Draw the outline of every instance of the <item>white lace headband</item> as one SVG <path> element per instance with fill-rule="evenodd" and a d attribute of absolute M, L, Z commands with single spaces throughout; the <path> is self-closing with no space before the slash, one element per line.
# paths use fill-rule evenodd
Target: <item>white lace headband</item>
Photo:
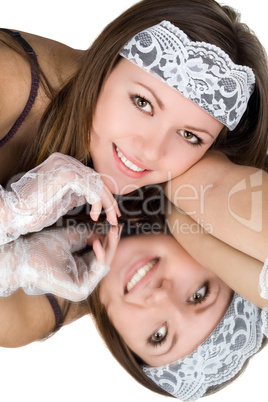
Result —
<path fill-rule="evenodd" d="M 261 310 L 254 305 L 235 293 L 231 303 L 225 315 L 219 324 L 209 337 L 193 352 L 189 355 L 175 362 L 159 367 L 142 366 L 144 373 L 160 387 L 165 390 L 170 394 L 184 401 L 191 401 L 196 400 L 204 395 L 208 388 L 224 383 L 234 377 L 241 369 L 246 360 L 259 350 L 262 344 L 263 336 L 261 314 Z"/>
<path fill-rule="evenodd" d="M 226 53 L 214 45 L 208 43 L 191 41 L 185 33 L 168 21 L 162 22 L 135 35 L 121 50 L 120 55 L 177 90 L 187 98 L 194 102 L 216 119 L 232 130 L 238 125 L 247 107 L 248 101 L 254 89 L 255 77 L 251 68 L 235 64 Z"/>

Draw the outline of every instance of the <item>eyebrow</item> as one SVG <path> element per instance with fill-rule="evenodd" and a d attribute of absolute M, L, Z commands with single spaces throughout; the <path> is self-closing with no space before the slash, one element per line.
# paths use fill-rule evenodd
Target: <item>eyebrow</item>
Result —
<path fill-rule="evenodd" d="M 190 131 L 198 132 L 200 133 L 204 133 L 208 135 L 214 140 L 215 140 L 215 137 L 210 133 L 206 130 L 205 129 L 201 129 L 194 127 L 190 126 L 186 126 L 185 128 Z"/>
<path fill-rule="evenodd" d="M 165 106 L 164 104 L 154 91 L 151 88 L 140 82 L 136 82 L 134 83 L 143 87 L 149 91 L 154 97 L 158 105 L 161 110 L 165 110 Z M 200 133 L 204 133 L 208 135 L 214 140 L 215 140 L 215 137 L 205 129 L 199 129 L 195 127 L 189 126 L 185 127 L 190 131 L 195 131 Z"/>
<path fill-rule="evenodd" d="M 158 105 L 161 110 L 165 110 L 165 107 L 163 103 L 153 90 L 149 87 L 139 82 L 135 82 L 135 84 L 137 84 L 143 87 L 149 91 L 154 97 Z"/>

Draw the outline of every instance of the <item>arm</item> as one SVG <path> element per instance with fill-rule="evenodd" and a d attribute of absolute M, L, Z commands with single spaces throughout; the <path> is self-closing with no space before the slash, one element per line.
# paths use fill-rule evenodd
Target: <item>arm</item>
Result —
<path fill-rule="evenodd" d="M 19 181 L 11 184 L 12 191 L 6 191 L 0 185 L 0 244 L 4 244 L 16 239 L 21 235 L 31 232 L 36 232 L 55 223 L 59 218 L 67 213 L 70 209 L 87 203 L 92 204 L 90 215 L 92 219 L 97 220 L 103 206 L 107 215 L 107 220 L 112 224 L 117 224 L 117 218 L 120 214 L 118 207 L 115 200 L 109 190 L 104 186 L 99 174 L 81 163 L 77 160 L 69 156 L 58 153 L 54 153 L 40 165 L 23 175 Z"/>
<path fill-rule="evenodd" d="M 20 238 L 13 242 L 0 246 L 0 297 L 11 295 L 21 287 L 28 295 L 38 295 L 49 293 L 76 302 L 86 299 L 108 271 L 119 240 L 118 229 L 114 227 L 108 232 L 106 244 L 102 246 L 99 240 L 100 236 L 89 231 L 86 226 L 80 227 L 47 229 L 32 235 Z M 87 245 L 91 245 L 95 253 L 86 249 Z"/>
<path fill-rule="evenodd" d="M 182 175 L 176 178 L 166 185 L 165 194 L 173 204 L 187 213 L 192 218 L 217 238 L 237 249 L 261 261 L 265 261 L 267 256 L 268 232 L 268 174 L 255 168 L 236 165 L 231 162 L 224 156 L 218 153 L 208 152 L 204 158 Z"/>
<path fill-rule="evenodd" d="M 194 259 L 195 259 L 203 266 L 212 271 L 226 283 L 230 287 L 236 292 L 256 305 L 261 308 L 268 307 L 268 301 L 260 297 L 259 292 L 259 277 L 264 263 L 232 247 L 209 234 L 200 226 L 186 214 L 181 213 L 171 204 L 169 207 L 169 213 L 167 216 L 167 221 L 172 234 Z"/>
<path fill-rule="evenodd" d="M 17 292 L 8 297 L 0 297 L 0 320 L 1 324 L 0 329 L 0 346 L 10 348 L 22 347 L 28 344 L 42 339 L 49 335 L 53 330 L 55 325 L 55 316 L 50 304 L 45 295 L 35 296 L 29 296 L 20 289 Z M 81 317 L 89 312 L 83 303 L 71 303 L 67 314 L 64 321 L 64 325 L 68 324 Z M 57 298 L 60 307 L 63 309 L 66 302 L 65 299 Z"/>
<path fill-rule="evenodd" d="M 0 329 L 0 347 L 20 347 L 35 341 L 41 339 L 50 333 L 55 325 L 55 320 L 53 311 L 48 301 L 45 296 L 30 296 L 25 294 L 21 289 L 9 297 L 0 297 L 0 320 L 1 324 Z"/>

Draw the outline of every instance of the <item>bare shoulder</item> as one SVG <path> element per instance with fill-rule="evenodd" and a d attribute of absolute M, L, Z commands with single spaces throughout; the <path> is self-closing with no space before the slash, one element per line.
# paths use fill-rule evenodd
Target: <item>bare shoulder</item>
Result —
<path fill-rule="evenodd" d="M 0 136 L 0 140 L 7 133 L 24 108 L 29 96 L 31 85 L 31 72 L 29 64 L 25 58 L 6 44 L 0 40 Z M 37 56 L 38 62 L 42 70 L 49 80 L 51 85 L 56 89 L 61 86 L 76 70 L 80 62 L 83 51 L 74 49 L 56 41 L 23 32 L 20 32 L 23 38 L 28 42 L 35 52 Z M 0 39 L 3 34 L 0 31 Z"/>
<path fill-rule="evenodd" d="M 37 55 L 38 61 L 41 67 L 44 72 L 49 78 L 53 80 L 52 85 L 58 85 L 67 80 L 77 69 L 79 65 L 81 57 L 84 51 L 75 49 L 60 42 L 51 39 L 36 35 L 24 32 L 19 32 L 22 36 L 31 46 L 34 50 Z"/>
<path fill-rule="evenodd" d="M 1 61 L 0 66 L 0 138 L 2 138 L 10 128 L 15 120 L 20 114 L 24 107 L 28 99 L 31 80 L 30 68 L 22 57 L 0 41 L 0 57 Z"/>
<path fill-rule="evenodd" d="M 28 100 L 30 93 L 32 81 L 31 72 L 31 68 L 27 60 L 24 56 L 24 52 L 15 39 L 6 34 L 0 32 L 0 140 L 4 138 L 23 111 Z M 21 36 L 26 40 L 36 53 L 39 66 L 52 86 L 56 91 L 64 85 L 65 83 L 76 71 L 81 62 L 83 51 L 74 49 L 56 41 L 20 31 Z M 50 100 L 41 86 L 39 86 L 38 92 L 31 111 L 10 142 L 0 149 L 0 182 L 4 183 L 10 178 L 10 174 L 14 169 L 15 160 L 31 142 L 37 131 L 39 122 Z M 12 45 L 23 51 L 20 53 L 12 48 Z"/>
<path fill-rule="evenodd" d="M 41 339 L 50 334 L 55 325 L 55 318 L 54 313 L 48 300 L 45 295 L 35 296 L 29 296 L 20 289 L 9 297 L 0 297 L 0 320 L 1 324 L 0 329 L 0 346 L 13 348 L 16 347 L 20 347 Z M 67 324 L 87 313 L 79 308 L 78 304 L 74 306 L 71 304 L 69 311 L 66 318 L 66 324 Z M 63 299 L 57 299 L 61 308 L 63 307 Z"/>

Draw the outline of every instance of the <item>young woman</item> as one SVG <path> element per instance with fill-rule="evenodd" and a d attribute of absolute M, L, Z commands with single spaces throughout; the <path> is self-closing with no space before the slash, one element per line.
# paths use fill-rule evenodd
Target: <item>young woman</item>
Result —
<path fill-rule="evenodd" d="M 174 34 L 173 25 L 182 29 L 183 35 L 175 30 L 175 35 L 183 43 L 185 33 L 188 37 L 185 46 L 189 46 L 188 40 L 205 42 L 205 55 L 209 54 L 208 44 L 216 45 L 230 55 L 236 64 L 252 68 L 256 77 L 256 85 L 249 102 L 248 109 L 234 130 L 226 129 L 218 147 L 239 163 L 247 163 L 263 168 L 266 157 L 267 140 L 266 136 L 267 118 L 265 113 L 266 60 L 262 49 L 243 26 L 238 23 L 236 14 L 228 8 L 221 8 L 214 2 L 198 2 L 158 2 L 143 1 L 128 13 L 118 20 L 114 30 L 111 24 L 100 37 L 106 47 L 100 62 L 99 56 L 99 48 L 96 43 L 85 57 L 91 60 L 91 64 L 85 64 L 52 101 L 41 124 L 40 139 L 43 149 L 34 149 L 32 155 L 41 157 L 35 163 L 41 162 L 54 151 L 70 154 L 85 163 L 91 154 L 94 167 L 103 177 L 105 182 L 112 192 L 124 193 L 129 182 L 133 187 L 166 180 L 167 168 L 171 171 L 170 178 L 180 174 L 201 158 L 207 149 L 211 146 L 224 124 L 209 113 L 200 115 L 199 104 L 188 103 L 189 99 L 180 98 L 180 93 L 174 93 L 172 88 L 160 86 L 164 96 L 164 101 L 146 88 L 150 79 L 154 78 L 134 64 L 126 64 L 129 60 L 118 61 L 118 54 L 124 48 L 123 57 L 128 59 L 133 36 L 145 29 L 166 20 L 172 23 L 170 32 Z M 118 79 L 125 84 L 130 82 L 128 72 L 132 71 L 134 76 L 134 66 L 135 72 L 139 71 L 139 88 L 142 92 L 138 91 L 135 82 L 135 92 L 130 92 L 127 97 L 135 111 L 142 120 L 138 135 L 127 132 L 120 133 L 119 143 L 112 130 L 119 131 L 113 120 L 107 119 L 108 129 L 112 131 L 111 137 L 101 136 L 97 133 L 108 130 L 100 117 L 108 111 L 118 112 L 118 103 L 114 104 L 114 96 L 119 102 L 123 100 L 118 93 L 110 90 L 109 83 L 113 88 L 117 87 Z M 175 112 L 176 119 L 170 114 L 175 103 L 186 120 L 177 122 L 178 111 Z M 182 154 L 188 157 L 178 166 L 177 158 L 182 145 L 188 148 Z M 122 109 L 128 127 L 132 127 L 132 122 L 137 122 L 136 117 L 131 120 L 123 107 Z M 222 84 L 227 99 L 232 87 L 223 80 Z M 175 159 L 173 151 L 175 147 L 173 133 L 180 143 Z M 249 72 L 247 89 L 250 94 L 252 87 L 252 76 Z M 153 92 L 158 95 L 158 87 L 162 82 L 154 81 Z M 218 61 L 219 51 L 212 47 L 212 54 Z M 84 85 L 85 76 L 91 76 L 91 84 Z M 30 163 L 25 162 L 24 170 L 33 166 L 31 158 Z M 108 164 L 113 158 L 118 171 Z M 90 146 L 88 146 L 88 131 L 92 134 Z M 239 51 L 234 52 L 239 36 Z M 156 13 L 152 13 L 152 6 L 158 7 Z M 13 136 L 13 131 L 6 137 L 4 132 L 5 140 Z M 89 120 L 85 123 L 84 116 L 89 114 Z M 254 45 L 249 50 L 248 43 L 252 41 Z M 190 14 L 192 20 L 187 23 L 187 18 Z M 3 180 L 8 181 L 9 172 Z M 223 100 L 223 109 L 228 106 Z M 198 121 L 192 121 L 193 116 L 197 117 Z M 177 94 L 176 103 L 172 97 Z M 241 59 L 246 54 L 246 62 Z M 99 97 L 99 87 L 103 89 Z M 77 133 L 77 141 L 72 138 Z M 130 45 L 124 45 L 128 39 Z M 208 99 L 206 106 L 211 105 Z M 172 106 L 168 103 L 172 98 Z M 139 135 L 145 131 L 147 135 Z M 165 329 L 161 327 L 161 335 Z M 111 103 L 116 109 L 110 108 Z M 225 53 L 223 59 L 227 60 Z M 93 57 L 96 64 L 92 63 Z"/>
<path fill-rule="evenodd" d="M 58 169 L 46 159 L 55 152 L 73 156 L 85 164 L 92 163 L 105 185 L 105 193 L 124 194 L 146 185 L 163 182 L 182 173 L 200 159 L 212 145 L 221 150 L 238 163 L 261 167 L 265 166 L 267 142 L 266 94 L 267 90 L 267 65 L 265 53 L 259 42 L 239 20 L 237 15 L 230 7 L 222 7 L 212 0 L 202 1 L 156 1 L 144 0 L 129 9 L 109 25 L 86 52 L 77 51 L 47 40 L 27 34 L 20 35 L 6 30 L 1 31 L 1 48 L 4 62 L 1 66 L 1 113 L 0 125 L 1 135 L 0 166 L 2 184 L 6 184 L 15 173 L 23 172 L 41 163 L 44 175 L 48 172 L 46 179 L 36 187 L 43 195 L 47 188 L 56 179 L 58 188 L 65 189 L 57 199 L 64 198 L 67 192 L 71 199 L 58 214 L 63 215 L 69 208 L 87 201 L 87 192 L 91 182 L 91 170 L 85 170 L 79 188 L 75 188 L 69 176 L 58 178 L 58 172 L 68 169 L 72 177 L 77 177 L 77 170 L 86 168 L 75 165 L 68 156 L 54 157 L 54 163 L 63 167 Z M 47 207 L 40 226 L 29 225 L 23 220 L 16 236 L 21 234 L 21 226 L 26 232 L 38 230 L 56 220 L 58 216 L 48 216 L 51 209 Z M 10 197 L 1 191 L 2 206 L 8 208 L 20 201 L 28 209 L 28 194 Z M 119 211 L 112 209 L 111 224 L 116 222 Z M 108 195 L 108 205 L 103 207 L 108 211 L 112 201 Z M 103 194 L 101 190 L 97 197 L 99 202 Z M 166 36 L 172 39 L 167 46 Z M 101 205 L 97 205 L 96 219 Z M 148 72 L 148 62 L 152 63 Z"/>
<path fill-rule="evenodd" d="M 32 308 L 32 299 L 21 291 L 1 300 L 1 312 L 4 323 L 1 333 L 2 346 L 20 346 L 50 334 L 52 329 L 53 316 L 49 301 L 53 307 L 57 327 L 90 312 L 96 318 L 96 323 L 111 352 L 133 377 L 148 388 L 165 395 L 170 394 L 184 400 L 200 397 L 216 390 L 237 376 L 244 365 L 266 342 L 263 334 L 267 334 L 267 290 L 268 286 L 265 247 L 267 243 L 267 174 L 255 168 L 235 165 L 222 155 L 208 153 L 200 162 L 175 181 L 177 188 L 173 186 L 169 195 L 176 205 L 180 199 L 183 205 L 196 210 L 201 205 L 210 212 L 212 202 L 222 205 L 221 214 L 230 229 L 226 243 L 202 231 L 193 229 L 193 220 L 185 214 L 179 215 L 174 206 L 167 206 L 169 225 L 174 236 L 184 244 L 189 254 L 168 234 L 142 234 L 125 238 L 120 242 L 114 258 L 114 247 L 110 248 L 111 269 L 106 275 L 86 302 L 68 304 L 69 311 L 63 315 L 60 308 L 66 304 L 60 297 L 59 302 L 51 296 L 35 296 L 35 306 L 41 309 L 42 315 Z M 73 261 L 72 253 L 83 246 L 78 235 L 80 247 L 70 238 L 80 232 L 72 228 L 71 236 L 61 228 L 56 234 L 49 230 L 25 239 L 21 238 L 0 248 L 8 267 L 14 267 L 14 272 L 4 269 L 0 278 L 5 280 L 7 291 L 21 287 L 32 295 L 50 291 L 66 299 L 81 300 L 91 288 L 88 283 L 87 264 L 84 269 L 79 256 L 75 260 L 72 271 L 70 262 L 66 273 L 63 256 L 67 255 L 67 261 Z M 263 230 L 258 231 L 256 226 L 258 215 L 254 214 L 255 219 L 252 226 L 241 230 L 232 227 L 233 211 L 225 207 L 228 194 L 235 195 L 232 205 L 235 211 L 242 213 L 250 208 L 259 211 Z M 176 190 L 194 189 L 200 183 L 205 186 L 212 182 L 206 201 L 184 194 L 178 199 Z M 261 203 L 252 202 L 251 192 L 236 186 L 244 180 L 256 185 L 261 193 Z M 225 228 L 211 213 L 210 217 L 217 228 L 216 237 L 225 239 Z M 104 263 L 105 251 L 98 241 L 94 248 Z M 20 272 L 16 254 L 22 263 Z M 84 230 L 82 239 L 87 240 L 87 234 Z M 188 208 L 187 212 L 195 217 L 192 210 Z M 202 180 L 207 170 L 210 174 Z M 241 251 L 242 245 L 249 253 Z M 18 280 L 13 287 L 14 278 Z M 113 244 L 118 244 L 115 238 Z"/>
<path fill-rule="evenodd" d="M 265 313 L 268 303 L 258 295 L 258 279 L 256 282 L 256 271 L 259 277 L 264 263 L 251 258 L 227 246 L 216 245 L 215 255 L 207 257 L 207 265 L 226 278 L 227 274 L 224 270 L 226 265 L 221 260 L 228 261 L 228 272 L 232 272 L 227 284 L 212 271 L 200 265 L 168 235 L 148 235 L 123 239 L 120 243 L 110 271 L 101 282 L 99 286 L 89 299 L 89 303 L 98 328 L 110 350 L 119 363 L 139 382 L 148 388 L 158 393 L 176 397 L 182 400 L 195 400 L 219 389 L 237 376 L 248 359 L 266 343 L 267 326 Z M 232 276 L 239 275 L 243 269 L 244 276 L 239 281 L 244 294 L 252 303 L 232 291 L 228 284 L 232 284 Z M 216 244 L 206 239 L 203 254 Z"/>

